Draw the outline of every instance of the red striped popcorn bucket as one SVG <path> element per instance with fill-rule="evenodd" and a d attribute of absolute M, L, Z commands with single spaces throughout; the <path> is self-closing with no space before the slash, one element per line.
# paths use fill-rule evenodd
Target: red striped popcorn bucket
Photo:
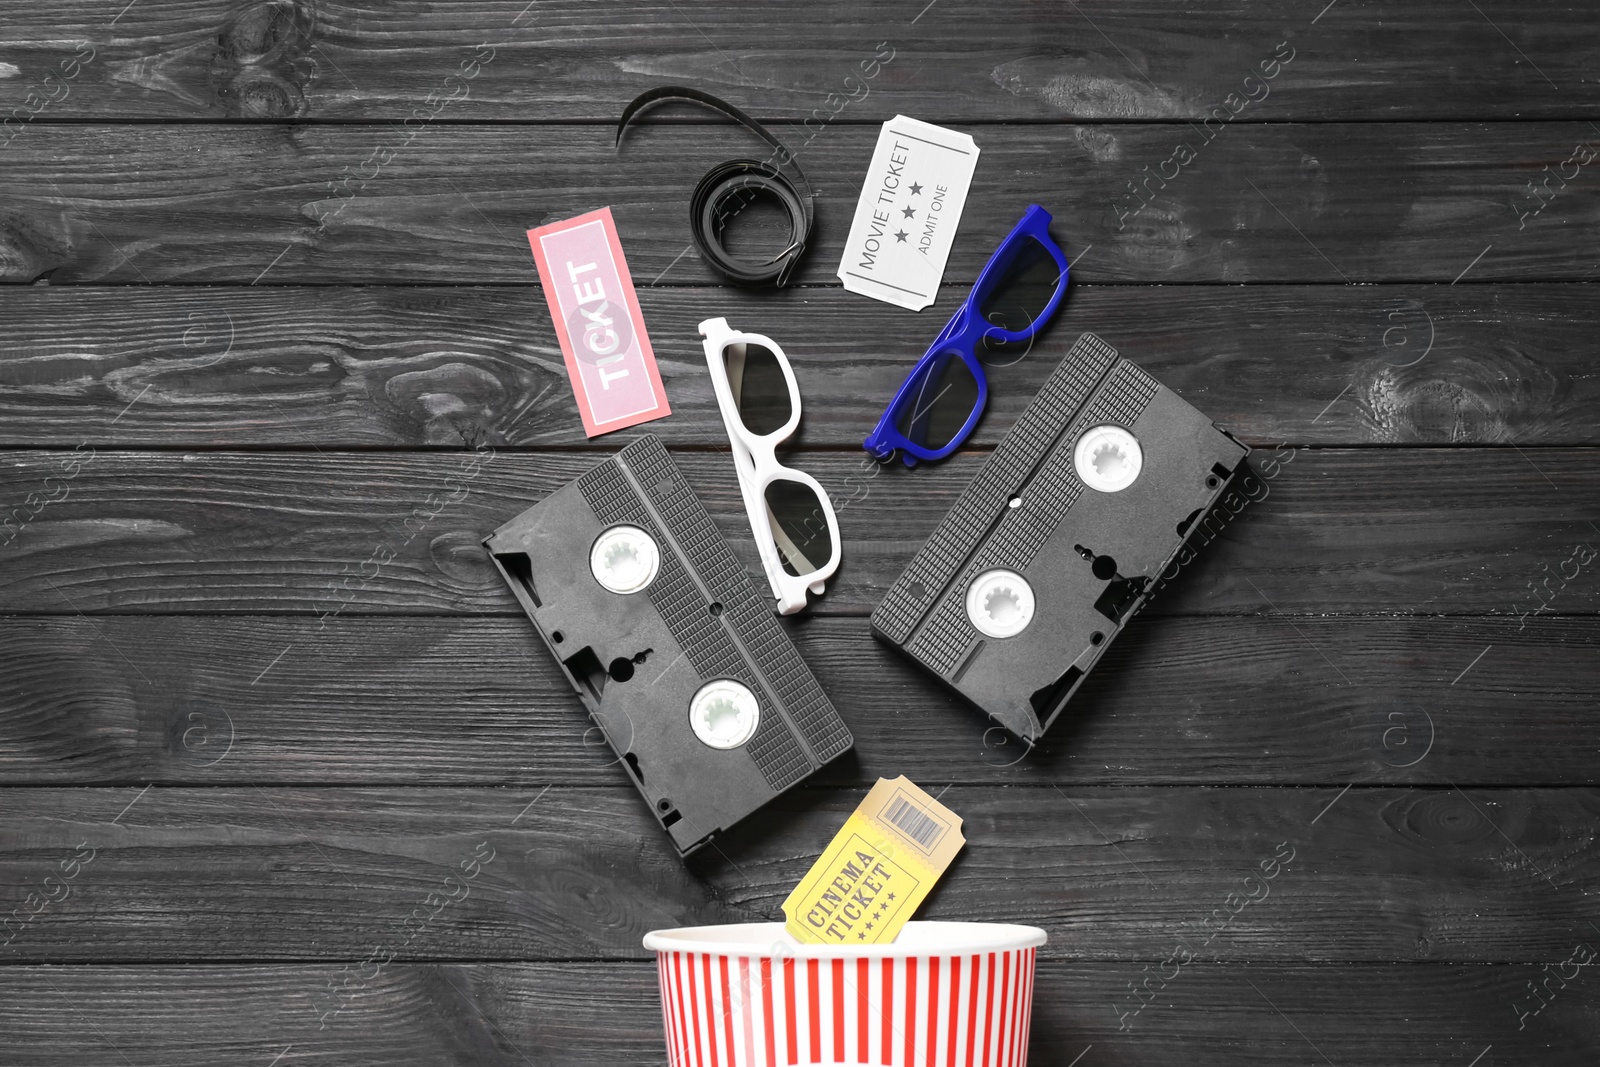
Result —
<path fill-rule="evenodd" d="M 848 947 L 795 944 L 777 922 L 652 931 L 643 941 L 657 956 L 669 1065 L 683 1067 L 1023 1067 L 1027 1060 L 1035 954 L 1047 939 L 1043 930 L 1004 923 L 908 922 L 894 943 Z"/>

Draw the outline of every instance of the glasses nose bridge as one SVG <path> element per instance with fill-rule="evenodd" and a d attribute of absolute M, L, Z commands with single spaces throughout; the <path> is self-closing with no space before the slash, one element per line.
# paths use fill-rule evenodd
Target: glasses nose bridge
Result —
<path fill-rule="evenodd" d="M 771 435 L 755 438 L 750 447 L 758 476 L 759 488 L 763 489 L 783 473 L 787 468 L 778 460 L 776 453 L 777 440 Z"/>

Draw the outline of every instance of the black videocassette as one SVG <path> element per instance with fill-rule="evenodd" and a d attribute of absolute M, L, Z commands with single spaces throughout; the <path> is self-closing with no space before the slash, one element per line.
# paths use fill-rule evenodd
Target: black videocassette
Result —
<path fill-rule="evenodd" d="M 1045 732 L 1126 622 L 1142 607 L 1177 554 L 1221 496 L 1250 450 L 1097 337 L 1085 332 L 1076 343 L 870 617 L 873 631 L 1030 745 Z"/>
<path fill-rule="evenodd" d="M 500 527 L 484 542 L 496 565 L 680 854 L 687 855 L 851 747 L 853 737 L 658 438 L 645 436 Z"/>

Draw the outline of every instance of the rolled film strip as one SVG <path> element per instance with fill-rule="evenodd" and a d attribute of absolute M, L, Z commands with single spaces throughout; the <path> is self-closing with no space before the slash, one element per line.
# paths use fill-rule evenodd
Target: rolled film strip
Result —
<path fill-rule="evenodd" d="M 1093 334 L 1082 335 L 887 594 L 871 617 L 872 631 L 1030 745 L 1045 732 L 1117 635 L 1150 596 L 1181 548 L 1219 501 L 1250 450 Z"/>
<path fill-rule="evenodd" d="M 659 439 L 647 435 L 500 527 L 484 541 L 498 569 L 679 853 L 686 856 L 853 745 L 849 731 Z"/>
<path fill-rule="evenodd" d="M 712 167 L 697 184 L 690 198 L 689 220 L 692 239 L 702 259 L 730 281 L 742 286 L 785 286 L 807 247 L 814 223 L 814 192 L 789 149 L 760 122 L 732 104 L 701 90 L 683 86 L 662 86 L 639 95 L 627 106 L 619 120 L 616 137 L 618 148 L 629 125 L 643 112 L 666 103 L 688 101 L 731 117 L 775 149 L 767 160 L 732 159 Z M 730 252 L 722 240 L 728 222 L 762 194 L 775 199 L 788 216 L 789 233 L 785 247 L 771 257 L 754 258 Z"/>

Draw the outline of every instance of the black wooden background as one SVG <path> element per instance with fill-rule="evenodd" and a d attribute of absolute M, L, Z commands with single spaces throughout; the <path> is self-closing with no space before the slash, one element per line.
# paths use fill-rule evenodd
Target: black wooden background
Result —
<path fill-rule="evenodd" d="M 923 915 L 1044 926 L 1032 1047 L 1036 1064 L 1591 1064 L 1600 1036 L 1600 762 L 1600 382 L 1595 357 L 1600 181 L 1600 11 L 1593 4 L 1498 0 L 1062 1 L 759 4 L 548 0 L 364 3 L 341 0 L 0 2 L 0 346 L 0 1064 L 166 1065 L 663 1063 L 654 969 L 638 943 L 650 928 L 767 918 L 875 777 L 907 773 L 965 816 L 969 847 Z M 845 564 L 827 597 L 787 625 L 858 737 L 858 749 L 687 865 L 676 859 L 480 551 L 483 534 L 634 436 L 583 438 L 523 230 L 607 204 L 613 207 L 675 413 L 656 425 L 753 571 L 758 570 L 694 328 L 712 314 L 777 337 L 795 360 L 807 410 L 794 462 L 844 499 Z M 1124 635 L 1043 747 L 1028 758 L 870 639 L 865 615 L 1081 330 L 1093 330 L 1252 446 L 1266 491 Z M 969 451 L 941 466 L 862 477 L 858 440 L 1026 203 L 1045 204 L 1076 267 L 1061 319 L 1024 360 L 991 369 L 992 405 Z M 820 196 L 816 248 L 791 290 L 733 291 L 689 253 L 684 201 L 702 170 L 753 142 L 696 112 L 660 115 L 613 152 L 611 123 L 633 94 L 666 81 L 703 86 L 758 114 L 794 144 Z M 938 304 L 918 316 L 841 291 L 833 273 L 879 123 L 900 112 L 971 132 L 983 153 Z M 1236 910 L 1250 872 L 1284 846 L 1295 853 L 1265 897 Z M 1162 172 L 1182 141 L 1199 149 L 1139 212 L 1130 184 Z M 462 896 L 445 885 L 485 841 L 494 854 Z M 887 48 L 894 57 L 863 83 L 860 64 Z M 474 449 L 493 460 L 462 480 Z"/>

